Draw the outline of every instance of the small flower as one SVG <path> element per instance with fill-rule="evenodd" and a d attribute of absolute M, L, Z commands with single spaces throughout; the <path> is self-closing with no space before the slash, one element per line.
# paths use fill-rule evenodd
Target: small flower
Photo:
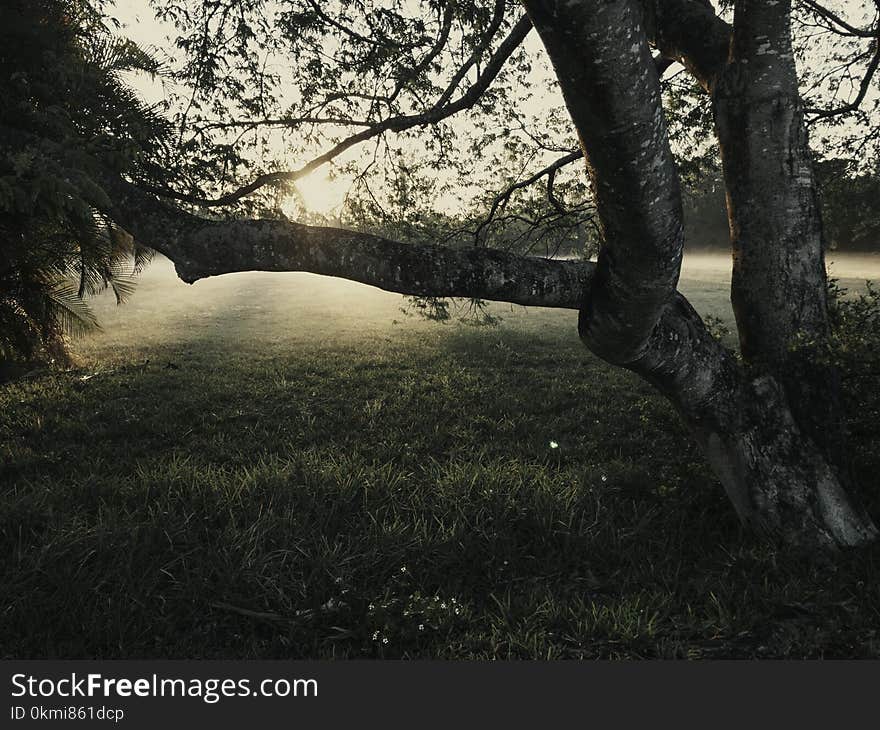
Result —
<path fill-rule="evenodd" d="M 447 607 L 446 603 L 444 602 L 440 604 L 440 608 L 442 609 L 446 609 Z"/>
<path fill-rule="evenodd" d="M 368 611 L 373 611 L 375 607 L 374 604 L 370 603 L 368 606 Z"/>
<path fill-rule="evenodd" d="M 424 631 L 425 627 L 424 624 L 419 624 L 418 629 L 420 631 Z"/>
<path fill-rule="evenodd" d="M 377 641 L 379 637 L 379 632 L 377 631 L 375 631 L 372 636 L 372 640 L 375 641 Z"/>
<path fill-rule="evenodd" d="M 401 566 L 400 571 L 401 573 L 405 573 L 407 572 L 407 568 L 404 564 L 404 566 Z"/>
<path fill-rule="evenodd" d="M 605 475 L 601 475 L 601 481 L 603 482 L 607 482 L 607 476 Z"/>
<path fill-rule="evenodd" d="M 552 449 L 556 449 L 559 448 L 559 444 L 555 441 L 551 440 L 549 443 L 549 447 Z"/>
<path fill-rule="evenodd" d="M 382 642 L 384 644 L 388 644 L 389 642 L 388 638 L 387 637 L 383 637 Z"/>

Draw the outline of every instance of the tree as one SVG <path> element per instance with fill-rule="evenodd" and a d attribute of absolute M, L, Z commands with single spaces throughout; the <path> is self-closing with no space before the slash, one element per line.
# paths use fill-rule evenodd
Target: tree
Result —
<path fill-rule="evenodd" d="M 10 0 L 4 7 L 0 35 L 0 149 L 0 237 L 0 365 L 19 360 L 64 359 L 63 333 L 88 329 L 97 324 L 84 298 L 110 286 L 120 301 L 133 286 L 128 275 L 147 260 L 147 251 L 135 245 L 105 212 L 111 203 L 97 180 L 103 175 L 132 172 L 142 151 L 156 147 L 168 124 L 155 111 L 144 107 L 137 95 L 121 79 L 121 73 L 135 69 L 156 72 L 156 63 L 136 45 L 113 38 L 96 8 L 83 1 L 37 0 Z"/>
<path fill-rule="evenodd" d="M 430 0 L 411 13 L 413 3 L 357 0 L 343 4 L 290 0 L 275 14 L 264 0 L 162 0 L 161 16 L 178 27 L 187 93 L 178 116 L 179 143 L 160 182 L 109 174 L 102 182 L 112 202 L 105 212 L 140 241 L 169 256 L 184 281 L 244 270 L 305 271 L 346 278 L 418 297 L 467 297 L 579 310 L 579 337 L 595 355 L 644 377 L 671 401 L 708 458 L 743 523 L 764 536 L 796 548 L 855 546 L 875 539 L 878 530 L 853 497 L 838 375 L 831 360 L 822 225 L 806 122 L 836 120 L 865 104 L 880 52 L 880 22 L 858 26 L 810 0 L 793 13 L 790 1 L 735 0 L 732 20 L 703 0 L 525 0 L 521 4 Z M 375 143 L 373 162 L 397 179 L 417 180 L 413 167 L 447 165 L 460 174 L 476 175 L 471 155 L 488 140 L 510 149 L 557 153 L 557 158 L 520 183 L 512 172 L 498 194 L 488 196 L 489 215 L 471 232 L 433 232 L 435 243 L 397 241 L 357 229 L 297 223 L 272 211 L 271 187 L 288 185 L 363 143 Z M 684 243 L 679 170 L 669 141 L 677 122 L 664 111 L 664 74 L 674 62 L 682 65 L 689 80 L 675 103 L 702 111 L 720 149 L 734 263 L 731 293 L 742 355 L 723 348 L 677 288 Z M 796 71 L 791 17 L 802 23 L 805 14 L 854 48 L 848 68 L 864 74 L 848 103 L 831 109 L 804 107 Z M 537 258 L 485 245 L 499 212 L 544 233 L 598 220 L 602 243 L 597 262 Z M 543 131 L 531 132 L 516 105 L 517 88 L 528 86 L 530 65 L 522 46 L 534 27 L 552 65 L 569 119 L 551 113 L 547 127 L 571 125 L 579 140 L 576 148 L 555 148 Z M 328 148 L 295 170 L 261 169 L 241 145 L 268 145 L 266 130 L 296 130 L 303 150 L 326 141 Z M 500 110 L 494 124 L 479 126 L 476 145 L 456 158 L 448 123 L 454 115 Z M 422 129 L 430 161 L 404 162 L 378 146 L 391 134 L 406 136 Z M 535 216 L 506 208 L 513 192 L 538 181 L 546 182 L 546 214 Z M 574 204 L 559 197 L 561 170 L 584 159 L 591 186 Z M 285 53 L 299 96 L 281 103 L 273 62 Z M 419 204 L 418 185 L 405 185 L 407 208 Z"/>
<path fill-rule="evenodd" d="M 822 159 L 817 166 L 817 173 L 821 182 L 823 220 L 829 247 L 833 249 L 840 248 L 848 250 L 869 250 L 875 248 L 880 237 L 880 214 L 877 210 L 876 202 L 880 197 L 880 175 L 876 169 L 853 173 L 850 169 L 854 166 L 851 160 L 839 158 Z"/>

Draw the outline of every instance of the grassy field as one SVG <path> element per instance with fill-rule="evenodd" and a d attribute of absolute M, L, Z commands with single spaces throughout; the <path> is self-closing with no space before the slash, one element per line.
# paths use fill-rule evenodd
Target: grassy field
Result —
<path fill-rule="evenodd" d="M 35 375 L 0 388 L 0 620 L 0 657 L 201 658 L 413 657 L 418 658 L 864 657 L 880 655 L 880 548 L 819 563 L 774 554 L 742 534 L 719 486 L 666 403 L 641 381 L 592 357 L 576 339 L 575 313 L 495 308 L 504 320 L 498 328 L 430 324 L 401 315 L 399 298 L 360 286 L 303 275 L 233 275 L 187 287 L 173 279 L 166 261 L 150 270 L 126 307 L 97 303 L 105 331 L 75 344 L 79 365 L 71 372 Z M 878 393 L 851 388 L 855 464 L 869 509 L 880 516 Z M 729 318 L 723 270 L 694 258 L 682 285 L 701 311 Z"/>

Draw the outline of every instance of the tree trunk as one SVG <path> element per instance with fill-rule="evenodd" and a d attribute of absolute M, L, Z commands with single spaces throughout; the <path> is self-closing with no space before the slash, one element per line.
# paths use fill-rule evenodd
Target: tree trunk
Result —
<path fill-rule="evenodd" d="M 649 55 L 644 19 L 660 34 L 663 17 L 642 12 L 636 3 L 587 0 L 526 0 L 526 6 L 554 64 L 572 119 L 577 127 L 595 190 L 604 236 L 594 283 L 581 311 L 579 328 L 585 344 L 602 358 L 631 369 L 657 386 L 677 408 L 711 463 L 742 521 L 762 535 L 789 545 L 808 548 L 857 545 L 875 538 L 877 529 L 845 492 L 849 482 L 837 376 L 827 361 L 828 323 L 820 223 L 791 50 L 786 3 L 739 2 L 731 58 L 716 80 L 712 64 L 719 58 L 717 40 L 704 39 L 690 63 L 713 96 L 728 188 L 734 257 L 732 296 L 741 337 L 745 368 L 711 338 L 696 312 L 680 297 L 673 299 L 681 255 L 681 207 L 659 99 L 659 82 Z M 668 23 L 664 42 L 679 47 L 673 24 Z"/>
<path fill-rule="evenodd" d="M 772 4 L 751 0 L 738 4 L 731 58 L 714 91 L 713 102 L 727 189 L 733 260 L 731 296 L 744 360 L 756 371 L 771 373 L 783 384 L 802 429 L 843 476 L 848 472 L 839 379 L 834 367 L 828 363 L 829 331 L 822 226 L 790 39 L 788 3 L 783 0 Z"/>
<path fill-rule="evenodd" d="M 804 474 L 786 472 L 775 477 L 776 484 L 803 492 L 796 501 L 810 500 L 830 515 L 827 521 L 839 544 L 851 544 L 874 536 L 874 528 L 857 506 L 844 511 L 851 479 L 839 377 L 830 359 L 827 283 L 817 191 L 800 98 L 790 33 L 790 0 L 768 3 L 758 0 L 742 0 L 737 4 L 729 62 L 714 87 L 713 104 L 726 184 L 733 259 L 731 294 L 743 358 L 756 382 L 777 381 L 782 391 L 767 401 L 776 404 L 784 393 L 790 415 L 789 430 L 807 445 L 798 465 Z M 838 534 L 841 520 L 853 528 Z"/>
<path fill-rule="evenodd" d="M 770 376 L 761 376 L 743 385 L 741 398 L 734 409 L 719 408 L 710 419 L 688 423 L 735 507 L 742 522 L 758 533 L 801 548 L 854 547 L 876 538 L 876 530 L 867 515 L 851 501 L 843 487 L 839 473 L 823 456 L 812 439 L 805 435 L 796 422 L 782 386 Z"/>
<path fill-rule="evenodd" d="M 794 548 L 810 550 L 857 546 L 875 539 L 878 533 L 865 512 L 848 497 L 838 474 L 797 422 L 783 386 L 772 375 L 753 375 L 707 331 L 700 317 L 681 295 L 667 307 L 639 358 L 625 365 L 656 386 L 673 403 L 709 461 L 744 525 L 771 541 Z M 581 310 L 581 328 L 589 312 Z"/>

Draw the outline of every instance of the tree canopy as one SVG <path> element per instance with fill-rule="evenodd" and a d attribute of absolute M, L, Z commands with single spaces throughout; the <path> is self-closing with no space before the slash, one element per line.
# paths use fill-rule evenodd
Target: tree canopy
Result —
<path fill-rule="evenodd" d="M 175 39 L 173 115 L 178 138 L 165 192 L 169 199 L 225 210 L 275 214 L 291 185 L 325 163 L 351 184 L 345 209 L 338 212 L 344 226 L 377 228 L 398 239 L 484 245 L 542 254 L 558 250 L 595 252 L 599 239 L 592 194 L 581 172 L 581 151 L 549 61 L 518 2 L 411 2 L 211 1 L 159 0 L 151 4 Z M 793 10 L 794 50 L 801 68 L 801 89 L 814 144 L 819 153 L 848 160 L 849 173 L 870 171 L 878 155 L 877 16 L 876 6 L 828 6 L 798 1 Z M 669 54 L 658 53 L 670 139 L 680 170 L 702 185 L 718 167 L 710 103 L 698 80 Z M 319 220 L 294 204 L 292 214 L 303 223 Z M 722 4 L 720 18 L 731 19 L 733 7 Z"/>

